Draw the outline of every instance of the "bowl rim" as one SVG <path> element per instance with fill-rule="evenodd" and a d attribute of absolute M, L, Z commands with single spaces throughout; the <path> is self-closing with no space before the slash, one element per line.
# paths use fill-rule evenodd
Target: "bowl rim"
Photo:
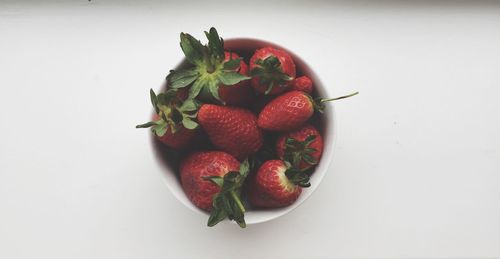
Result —
<path fill-rule="evenodd" d="M 247 225 L 259 224 L 273 220 L 282 216 L 294 210 L 309 198 L 316 190 L 325 177 L 326 173 L 331 166 L 334 157 L 338 135 L 335 111 L 334 107 L 332 103 L 326 103 L 325 115 L 325 123 L 323 137 L 329 134 L 328 145 L 324 145 L 321 161 L 317 166 L 311 181 L 314 179 L 315 184 L 308 188 L 306 193 L 302 193 L 298 200 L 289 206 L 275 209 L 252 210 L 245 212 L 245 220 Z M 248 42 L 252 44 L 257 44 L 269 46 L 284 50 L 291 55 L 295 63 L 299 62 L 301 66 L 309 70 L 307 74 L 314 78 L 314 82 L 315 86 L 319 85 L 317 91 L 324 95 L 330 94 L 318 75 L 316 74 L 311 66 L 292 51 L 282 46 L 275 43 L 255 38 L 237 37 L 239 38 L 230 38 L 224 39 L 225 45 L 230 44 L 237 44 L 234 42 Z M 159 172 L 164 183 L 177 200 L 194 212 L 208 217 L 209 213 L 200 209 L 193 205 L 185 195 L 180 184 L 176 178 L 175 184 L 180 188 L 174 188 L 172 181 L 172 176 L 167 177 L 167 173 L 171 174 L 172 172 L 163 166 L 159 165 Z M 158 156 L 154 146 L 155 137 L 151 133 L 151 145 L 157 164 L 163 163 Z M 236 224 L 234 221 L 224 220 L 222 223 Z M 175 67 L 179 67 L 185 61 L 184 57 Z M 159 87 L 164 88 L 165 82 Z M 265 214 L 259 217 L 257 214 Z M 322 170 L 319 173 L 320 165 Z"/>

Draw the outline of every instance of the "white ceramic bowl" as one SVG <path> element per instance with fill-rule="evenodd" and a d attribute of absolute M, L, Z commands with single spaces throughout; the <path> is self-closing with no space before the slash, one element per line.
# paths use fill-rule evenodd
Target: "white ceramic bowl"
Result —
<path fill-rule="evenodd" d="M 325 143 L 322 157 L 313 174 L 310 181 L 311 187 L 302 189 L 304 190 L 296 202 L 287 207 L 277 209 L 255 210 L 250 210 L 245 213 L 245 220 L 248 225 L 260 223 L 275 219 L 290 212 L 304 202 L 314 191 L 319 185 L 326 173 L 332 160 L 336 133 L 335 126 L 333 105 L 326 103 L 326 108 L 323 117 L 318 129 L 322 134 Z M 243 56 L 245 52 L 252 54 L 253 50 L 267 46 L 272 46 L 276 48 L 283 49 L 292 55 L 298 71 L 302 71 L 302 74 L 310 76 L 314 84 L 315 94 L 324 97 L 328 97 L 325 87 L 311 68 L 301 59 L 290 51 L 278 45 L 272 43 L 254 39 L 244 38 L 233 39 L 225 40 L 225 48 L 233 51 Z M 183 190 L 176 172 L 178 168 L 169 164 L 164 157 L 169 155 L 163 154 L 163 150 L 158 142 L 153 139 L 154 152 L 158 161 L 158 169 L 162 176 L 165 183 L 175 197 L 183 204 L 187 207 L 203 216 L 206 221 L 208 218 L 208 213 L 199 209 L 190 202 Z M 184 60 L 178 67 L 185 65 Z M 180 158 L 172 158 L 175 160 L 179 160 Z"/>

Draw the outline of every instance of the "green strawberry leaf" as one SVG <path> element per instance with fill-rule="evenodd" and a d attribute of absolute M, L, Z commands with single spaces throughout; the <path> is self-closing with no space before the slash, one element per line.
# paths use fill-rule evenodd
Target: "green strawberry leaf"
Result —
<path fill-rule="evenodd" d="M 221 62 L 224 58 L 224 52 L 223 39 L 219 37 L 219 36 L 216 29 L 212 27 L 207 33 L 205 30 L 205 34 L 209 42 L 208 43 L 208 48 L 210 51 L 212 56 L 215 60 L 216 61 Z"/>
<path fill-rule="evenodd" d="M 189 118 L 197 118 L 197 111 L 196 113 L 190 114 L 185 113 L 185 116 Z"/>
<path fill-rule="evenodd" d="M 184 117 L 182 121 L 183 126 L 187 129 L 192 129 L 190 130 L 198 128 L 199 124 L 196 122 L 192 120 L 188 117 Z"/>
<path fill-rule="evenodd" d="M 236 221 L 241 228 L 245 228 L 246 224 L 244 219 L 245 207 L 241 201 L 240 196 L 244 182 L 249 172 L 249 163 L 246 159 L 240 166 L 240 172 L 229 172 L 222 177 L 223 178 L 217 176 L 205 177 L 206 180 L 210 180 L 222 188 L 213 198 L 213 207 L 207 223 L 208 226 L 213 226 L 220 222 L 226 218 Z"/>
<path fill-rule="evenodd" d="M 171 108 L 171 113 L 170 117 L 174 124 L 178 124 L 182 122 L 184 117 L 182 113 L 178 109 L 174 108 L 172 110 Z"/>
<path fill-rule="evenodd" d="M 160 137 L 164 135 L 167 131 L 167 122 L 166 124 L 167 119 L 161 109 L 164 107 L 164 103 L 166 102 L 170 95 L 168 91 L 165 93 L 161 93 L 157 95 L 156 94 L 153 89 L 150 89 L 150 99 L 156 113 L 160 115 L 161 118 L 155 121 L 151 121 L 140 125 L 136 125 L 136 128 L 151 128 L 152 132 L 156 135 Z"/>
<path fill-rule="evenodd" d="M 270 55 L 270 56 L 263 60 L 262 59 L 258 59 L 256 62 L 256 64 L 261 66 L 264 67 L 272 68 L 276 69 L 280 69 L 281 63 L 277 57 L 273 55 Z"/>
<path fill-rule="evenodd" d="M 136 125 L 136 128 L 148 128 L 153 126 L 158 125 L 158 121 L 152 121 L 142 124 Z M 163 120 L 158 120 L 161 121 Z"/>
<path fill-rule="evenodd" d="M 285 140 L 284 160 L 289 162 L 293 168 L 299 168 L 301 160 L 311 165 L 316 165 L 318 161 L 314 158 L 311 154 L 317 151 L 317 150 L 308 146 L 316 139 L 316 135 L 308 135 L 304 141 L 299 141 L 295 139 L 290 137 Z"/>
<path fill-rule="evenodd" d="M 150 90 L 150 95 L 152 103 L 155 104 L 155 112 L 160 116 L 160 120 L 152 121 L 138 125 L 136 125 L 136 128 L 150 128 L 155 135 L 161 137 L 170 129 L 172 133 L 176 133 L 178 129 L 178 126 L 182 124 L 187 129 L 197 129 L 199 124 L 192 120 L 192 118 L 196 118 L 198 106 L 198 104 L 194 99 L 189 99 L 183 102 L 177 98 L 177 89 L 171 89 L 163 93 L 156 95 L 153 90 Z"/>
<path fill-rule="evenodd" d="M 194 99 L 199 94 L 201 90 L 205 85 L 205 80 L 201 79 L 203 78 L 198 78 L 193 84 L 190 88 L 189 91 L 189 97 L 190 99 Z"/>
<path fill-rule="evenodd" d="M 209 180 L 213 182 L 219 186 L 220 187 L 222 187 L 223 183 L 223 178 L 219 176 L 208 176 L 206 177 L 202 177 L 206 180 Z"/>
<path fill-rule="evenodd" d="M 223 64 L 223 70 L 227 71 L 231 71 L 235 70 L 240 67 L 240 64 L 242 60 L 242 58 L 234 58 L 236 59 L 231 59 L 227 61 Z"/>
<path fill-rule="evenodd" d="M 218 101 L 224 104 L 225 104 L 225 102 L 221 100 L 220 96 L 219 95 L 219 85 L 217 80 L 211 80 L 209 81 L 208 82 L 208 89 L 211 95 Z"/>
<path fill-rule="evenodd" d="M 285 142 L 288 146 L 296 145 L 300 143 L 300 142 L 293 138 L 290 138 L 290 137 L 286 139 Z"/>
<path fill-rule="evenodd" d="M 316 135 L 309 135 L 305 138 L 304 143 L 304 145 L 307 146 L 313 142 L 316 138 Z"/>
<path fill-rule="evenodd" d="M 180 110 L 184 112 L 190 112 L 198 110 L 199 106 L 199 104 L 193 99 L 186 99 L 183 104 L 179 107 L 179 111 Z"/>
<path fill-rule="evenodd" d="M 178 71 L 173 71 L 173 69 L 167 78 L 167 79 L 169 83 L 172 88 L 181 88 L 185 87 L 189 85 L 196 80 L 199 76 L 199 72 L 192 68 L 190 69 Z"/>
<path fill-rule="evenodd" d="M 180 36 L 180 44 L 181 48 L 184 53 L 186 58 L 191 64 L 195 65 L 199 64 L 203 62 L 205 50 L 206 48 L 205 46 L 201 44 L 201 42 L 190 35 L 185 33 L 181 33 Z"/>
<path fill-rule="evenodd" d="M 252 78 L 241 74 L 237 72 L 223 72 L 218 75 L 219 80 L 223 83 L 221 84 L 227 85 L 227 86 L 236 84 L 244 80 L 247 80 Z"/>
<path fill-rule="evenodd" d="M 167 74 L 167 79 L 170 81 L 176 81 L 181 79 L 187 77 L 198 74 L 199 73 L 194 67 L 190 67 L 192 68 L 189 68 L 181 70 L 170 70 L 168 76 Z"/>
<path fill-rule="evenodd" d="M 310 155 L 309 154 L 305 154 L 302 156 L 302 160 L 303 160 L 307 163 L 311 165 L 315 165 L 317 164 L 317 160 Z"/>
<path fill-rule="evenodd" d="M 225 210 L 219 209 L 217 210 L 213 210 L 209 217 L 207 225 L 210 227 L 212 227 L 214 226 L 225 219 L 227 216 Z M 214 204 L 214 206 L 221 207 L 221 200 L 219 199 L 216 201 L 217 205 Z"/>
<path fill-rule="evenodd" d="M 314 148 L 305 148 L 304 151 L 308 153 L 311 153 L 316 151 L 316 149 Z"/>
<path fill-rule="evenodd" d="M 250 164 L 248 160 L 249 159 L 245 159 L 240 165 L 240 175 L 243 175 L 241 176 L 246 177 L 250 171 Z"/>
<path fill-rule="evenodd" d="M 285 172 L 285 174 L 290 181 L 295 184 L 306 188 L 311 186 L 312 185 L 308 182 L 310 181 L 310 177 L 308 172 L 292 168 L 288 168 Z"/>
<path fill-rule="evenodd" d="M 163 122 L 163 123 L 152 126 L 152 128 L 151 129 L 156 136 L 160 137 L 164 136 L 168 129 L 167 127 L 167 123 Z"/>
<path fill-rule="evenodd" d="M 156 136 L 161 137 L 165 135 L 169 129 L 173 135 L 177 132 L 179 125 L 181 125 L 188 129 L 195 129 L 199 127 L 198 123 L 193 120 L 197 116 L 197 112 L 199 105 L 197 101 L 193 99 L 188 99 L 184 101 L 177 98 L 178 89 L 170 89 L 163 93 L 156 95 L 152 88 L 150 91 L 150 97 L 151 101 L 154 106 L 156 114 L 160 116 L 160 120 L 152 121 L 138 125 L 136 125 L 136 128 L 151 128 L 151 130 Z"/>
<path fill-rule="evenodd" d="M 290 76 L 288 74 L 284 73 L 281 67 L 281 63 L 277 57 L 273 55 L 271 55 L 263 60 L 259 59 L 254 63 L 258 66 L 251 70 L 249 74 L 250 76 L 259 78 L 259 83 L 262 85 L 267 85 L 267 88 L 265 94 L 268 94 L 273 88 L 278 86 L 282 87 L 286 86 L 286 82 L 294 79 Z"/>
<path fill-rule="evenodd" d="M 242 59 L 239 58 L 231 59 L 225 62 L 224 40 L 219 35 L 216 29 L 212 27 L 205 34 L 208 40 L 208 45 L 202 45 L 200 41 L 190 35 L 185 33 L 181 33 L 181 46 L 187 59 L 195 67 L 180 71 L 174 71 L 167 77 L 172 88 L 176 88 L 189 87 L 189 98 L 197 98 L 207 101 L 212 101 L 216 100 L 224 104 L 219 95 L 219 87 L 221 84 L 226 85 L 233 85 L 243 80 L 251 78 L 240 74 L 236 71 L 238 68 Z"/>
<path fill-rule="evenodd" d="M 163 93 L 159 93 L 156 97 L 157 107 L 160 108 L 163 104 L 163 106 L 168 105 L 173 101 L 175 100 L 177 92 L 177 90 L 173 89 L 171 89 Z"/>
<path fill-rule="evenodd" d="M 275 81 L 270 81 L 267 88 L 265 92 L 265 95 L 268 95 L 270 93 L 274 86 Z"/>
<path fill-rule="evenodd" d="M 150 89 L 150 96 L 151 102 L 154 108 L 156 113 L 159 113 L 158 103 L 158 99 L 153 89 Z"/>
<path fill-rule="evenodd" d="M 226 190 L 225 191 L 221 191 L 221 195 L 219 197 L 220 201 L 221 200 L 220 204 L 222 205 L 223 211 L 224 209 L 229 219 L 232 220 L 234 213 L 233 208 L 231 202 L 231 198 L 230 191 Z M 226 184 L 226 186 L 229 186 L 229 184 Z M 221 187 L 224 188 L 224 185 Z M 226 182 L 228 182 L 227 179 Z"/>

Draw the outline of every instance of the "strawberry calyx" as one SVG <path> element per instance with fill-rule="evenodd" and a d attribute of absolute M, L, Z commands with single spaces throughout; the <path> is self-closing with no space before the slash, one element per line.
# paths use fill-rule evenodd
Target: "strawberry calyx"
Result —
<path fill-rule="evenodd" d="M 241 163 L 239 172 L 229 172 L 222 177 L 216 176 L 205 177 L 206 180 L 209 180 L 218 185 L 221 189 L 213 198 L 213 206 L 207 225 L 211 227 L 214 226 L 226 218 L 233 220 L 242 228 L 246 228 L 246 224 L 244 218 L 245 208 L 240 197 L 244 182 L 249 172 L 249 164 L 248 160 L 246 160 Z"/>
<path fill-rule="evenodd" d="M 343 99 L 351 97 L 356 95 L 360 93 L 359 92 L 355 92 L 348 95 L 332 98 L 327 99 L 319 97 L 314 99 L 309 95 L 307 95 L 310 99 L 313 104 L 315 110 L 321 113 L 323 113 L 325 108 L 325 104 L 323 103 L 328 102 Z"/>
<path fill-rule="evenodd" d="M 264 59 L 259 59 L 255 61 L 256 67 L 251 70 L 249 74 L 253 77 L 259 77 L 259 84 L 268 86 L 265 92 L 266 96 L 275 86 L 282 87 L 287 87 L 286 82 L 293 80 L 293 78 L 284 72 L 281 66 L 281 63 L 277 57 L 273 55 L 271 55 Z"/>
<path fill-rule="evenodd" d="M 310 165 L 315 165 L 319 162 L 311 155 L 318 150 L 314 148 L 309 147 L 310 144 L 315 141 L 316 137 L 315 135 L 308 135 L 304 141 L 300 141 L 295 139 L 296 138 L 288 137 L 285 141 L 285 146 L 284 155 L 283 159 L 291 164 L 294 168 L 299 168 L 301 161 L 303 161 Z"/>
<path fill-rule="evenodd" d="M 287 168 L 285 172 L 286 177 L 287 177 L 290 182 L 301 187 L 302 187 L 306 188 L 311 186 L 310 182 L 310 176 L 311 170 L 309 169 L 301 170 L 296 167 L 292 166 L 288 161 L 284 161 L 285 165 Z"/>
<path fill-rule="evenodd" d="M 241 81 L 250 79 L 251 78 L 239 73 L 241 58 L 231 58 L 225 62 L 224 47 L 224 41 L 218 34 L 216 29 L 212 27 L 208 32 L 204 31 L 209 43 L 204 45 L 188 33 L 180 33 L 180 45 L 188 62 L 193 66 L 177 71 L 171 70 L 167 78 L 168 82 L 173 89 L 183 88 L 189 86 L 189 98 L 196 98 L 201 92 L 206 97 L 212 98 L 224 104 L 220 97 L 218 91 L 220 85 L 233 86 Z"/>
<path fill-rule="evenodd" d="M 199 124 L 193 120 L 196 116 L 200 104 L 196 100 L 188 98 L 184 102 L 177 97 L 177 89 L 170 89 L 163 93 L 157 94 L 150 88 L 150 94 L 151 102 L 159 119 L 135 126 L 138 128 L 151 128 L 152 132 L 157 136 L 162 138 L 168 130 L 175 134 L 181 125 L 185 128 L 193 130 L 199 127 Z"/>

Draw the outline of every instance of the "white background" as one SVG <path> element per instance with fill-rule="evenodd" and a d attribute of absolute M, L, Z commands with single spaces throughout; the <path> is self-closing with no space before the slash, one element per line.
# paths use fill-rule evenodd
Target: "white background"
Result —
<path fill-rule="evenodd" d="M 0 9 L 0 258 L 334 258 L 373 258 L 500 257 L 500 2 L 392 2 L 315 2 L 261 3 L 253 1 L 185 4 L 162 1 L 102 1 L 30 2 L 1 0 Z M 223 37 L 255 37 L 275 42 L 293 50 L 313 67 L 335 96 L 360 90 L 359 96 L 335 104 L 339 135 L 335 158 L 328 174 L 315 193 L 298 209 L 279 219 L 242 230 L 226 223 L 213 228 L 205 227 L 205 218 L 187 209 L 173 197 L 163 183 L 151 152 L 147 130 L 136 130 L 133 126 L 147 119 L 151 111 L 147 89 L 158 87 L 166 74 L 182 57 L 178 42 L 179 31 L 189 32 L 198 37 L 211 26 L 217 27 Z"/>

